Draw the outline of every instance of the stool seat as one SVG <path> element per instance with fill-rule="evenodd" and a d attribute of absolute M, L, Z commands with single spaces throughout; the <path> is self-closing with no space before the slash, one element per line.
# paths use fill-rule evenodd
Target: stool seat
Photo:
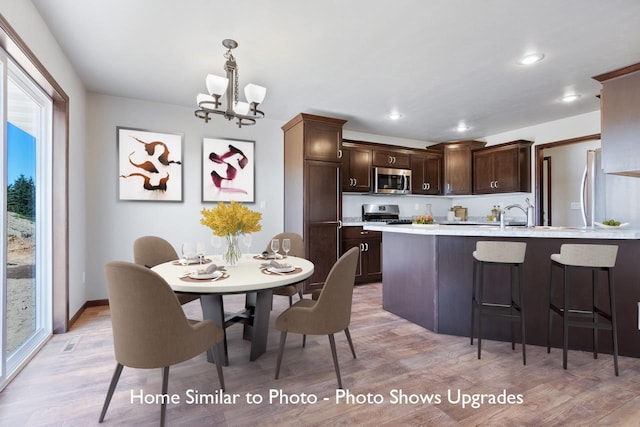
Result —
<path fill-rule="evenodd" d="M 582 267 L 611 268 L 614 267 L 616 261 L 618 246 L 614 245 L 573 244 L 561 244 L 560 254 L 551 254 L 551 260 L 564 265 Z"/>
<path fill-rule="evenodd" d="M 563 244 L 560 249 L 560 253 L 551 255 L 551 263 L 549 295 L 549 307 L 547 337 L 547 352 L 550 353 L 550 342 L 552 325 L 554 314 L 562 318 L 563 324 L 563 368 L 567 370 L 568 336 L 569 327 L 593 328 L 593 357 L 597 360 L 598 350 L 598 331 L 603 329 L 612 331 L 614 366 L 615 375 L 618 376 L 618 354 L 617 333 L 613 271 L 617 256 L 618 246 L 614 245 L 584 244 Z M 591 269 L 592 281 L 592 304 L 590 310 L 579 310 L 570 308 L 570 276 L 568 272 L 572 269 Z M 601 270 L 607 273 L 609 292 L 609 311 L 602 310 L 598 301 L 598 275 Z M 562 305 L 554 303 L 554 266 L 563 268 L 564 273 Z M 603 323 L 599 322 L 600 316 L 609 322 Z"/>
<path fill-rule="evenodd" d="M 519 321 L 521 329 L 523 364 L 526 365 L 525 313 L 523 303 L 522 268 L 525 259 L 526 243 L 520 242 L 488 241 L 477 241 L 476 249 L 473 253 L 474 260 L 473 271 L 471 307 L 471 319 L 470 342 L 473 346 L 475 316 L 476 308 L 478 312 L 478 343 L 477 358 L 481 359 L 482 326 L 484 317 L 498 317 L 510 319 L 511 324 L 511 333 L 512 349 L 515 349 L 514 327 L 512 322 Z M 508 267 L 510 276 L 510 304 L 500 304 L 484 301 L 484 268 L 486 264 L 496 267 Z M 518 301 L 515 300 L 515 280 L 514 269 L 518 274 Z"/>

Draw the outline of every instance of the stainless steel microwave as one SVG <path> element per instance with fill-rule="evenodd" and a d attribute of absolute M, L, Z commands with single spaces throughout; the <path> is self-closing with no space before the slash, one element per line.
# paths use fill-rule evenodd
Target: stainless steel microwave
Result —
<path fill-rule="evenodd" d="M 407 169 L 397 169 L 391 168 L 375 167 L 373 171 L 374 175 L 374 193 L 385 194 L 411 194 L 411 170 Z"/>

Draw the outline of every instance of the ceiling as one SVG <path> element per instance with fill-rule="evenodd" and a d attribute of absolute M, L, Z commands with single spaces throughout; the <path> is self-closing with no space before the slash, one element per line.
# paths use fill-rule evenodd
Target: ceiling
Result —
<path fill-rule="evenodd" d="M 233 53 L 239 65 L 240 88 L 250 82 L 267 87 L 267 97 L 260 107 L 270 119 L 285 121 L 302 112 L 348 119 L 347 130 L 434 142 L 477 138 L 598 110 L 600 85 L 592 76 L 640 62 L 640 0 L 540 0 L 532 1 L 494 0 L 318 0 L 314 1 L 284 0 L 255 1 L 249 0 L 32 0 L 90 92 L 194 107 L 196 95 L 205 91 L 205 76 L 209 73 L 224 75 L 223 38 L 233 38 L 240 44 Z M 530 66 L 516 64 L 521 55 L 533 51 L 545 53 L 543 62 Z M 576 92 L 583 96 L 573 104 L 559 102 L 562 95 Z M 471 128 L 464 135 L 455 130 L 461 120 Z M 387 116 L 393 109 L 403 116 L 397 121 L 388 120 Z"/>

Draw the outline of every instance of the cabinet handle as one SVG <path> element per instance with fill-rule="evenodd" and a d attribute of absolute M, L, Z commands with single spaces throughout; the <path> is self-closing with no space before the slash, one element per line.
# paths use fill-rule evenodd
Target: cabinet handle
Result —
<path fill-rule="evenodd" d="M 369 247 L 368 243 L 365 242 L 364 244 L 365 246 L 365 250 L 363 251 L 368 251 Z"/>
<path fill-rule="evenodd" d="M 364 250 L 364 243 L 360 243 L 359 248 L 360 246 L 360 251 L 363 252 Z"/>
<path fill-rule="evenodd" d="M 392 161 L 392 156 L 388 156 L 388 163 L 390 164 L 394 163 Z"/>
<path fill-rule="evenodd" d="M 353 186 L 356 186 L 357 184 L 357 178 L 353 178 Z"/>
<path fill-rule="evenodd" d="M 368 235 L 369 232 L 367 230 L 363 230 L 359 232 L 361 233 L 359 234 L 364 235 Z"/>
<path fill-rule="evenodd" d="M 341 149 L 339 149 L 337 155 L 338 159 L 341 159 L 343 155 L 343 150 Z"/>
<path fill-rule="evenodd" d="M 426 186 L 425 190 L 430 190 L 430 183 L 426 183 Z"/>
<path fill-rule="evenodd" d="M 497 180 L 496 179 L 494 188 L 497 188 L 495 189 L 499 188 L 499 185 Z"/>
<path fill-rule="evenodd" d="M 396 158 L 395 156 L 392 157 L 393 161 L 393 164 L 395 164 L 397 159 Z"/>

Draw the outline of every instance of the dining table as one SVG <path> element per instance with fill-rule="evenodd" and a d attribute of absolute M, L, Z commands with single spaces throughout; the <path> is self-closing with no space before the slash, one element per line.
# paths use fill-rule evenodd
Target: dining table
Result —
<path fill-rule="evenodd" d="M 266 351 L 273 289 L 304 281 L 314 273 L 314 264 L 306 259 L 292 256 L 279 256 L 276 262 L 263 254 L 244 254 L 235 266 L 225 266 L 221 258 L 207 255 L 198 260 L 191 262 L 180 260 L 169 261 L 150 268 L 162 277 L 176 293 L 199 294 L 204 319 L 211 319 L 224 330 L 234 323 L 244 323 L 243 338 L 251 341 L 250 360 L 254 361 Z M 224 295 L 245 293 L 245 309 L 238 312 L 225 312 L 223 300 Z M 214 350 L 218 359 L 224 366 L 228 365 L 227 340 L 225 331 L 225 338 Z M 205 274 L 207 267 L 212 271 L 212 264 L 216 266 L 214 274 Z M 213 354 L 207 352 L 209 362 L 214 362 Z M 277 268 L 278 264 L 288 264 L 289 268 Z"/>

